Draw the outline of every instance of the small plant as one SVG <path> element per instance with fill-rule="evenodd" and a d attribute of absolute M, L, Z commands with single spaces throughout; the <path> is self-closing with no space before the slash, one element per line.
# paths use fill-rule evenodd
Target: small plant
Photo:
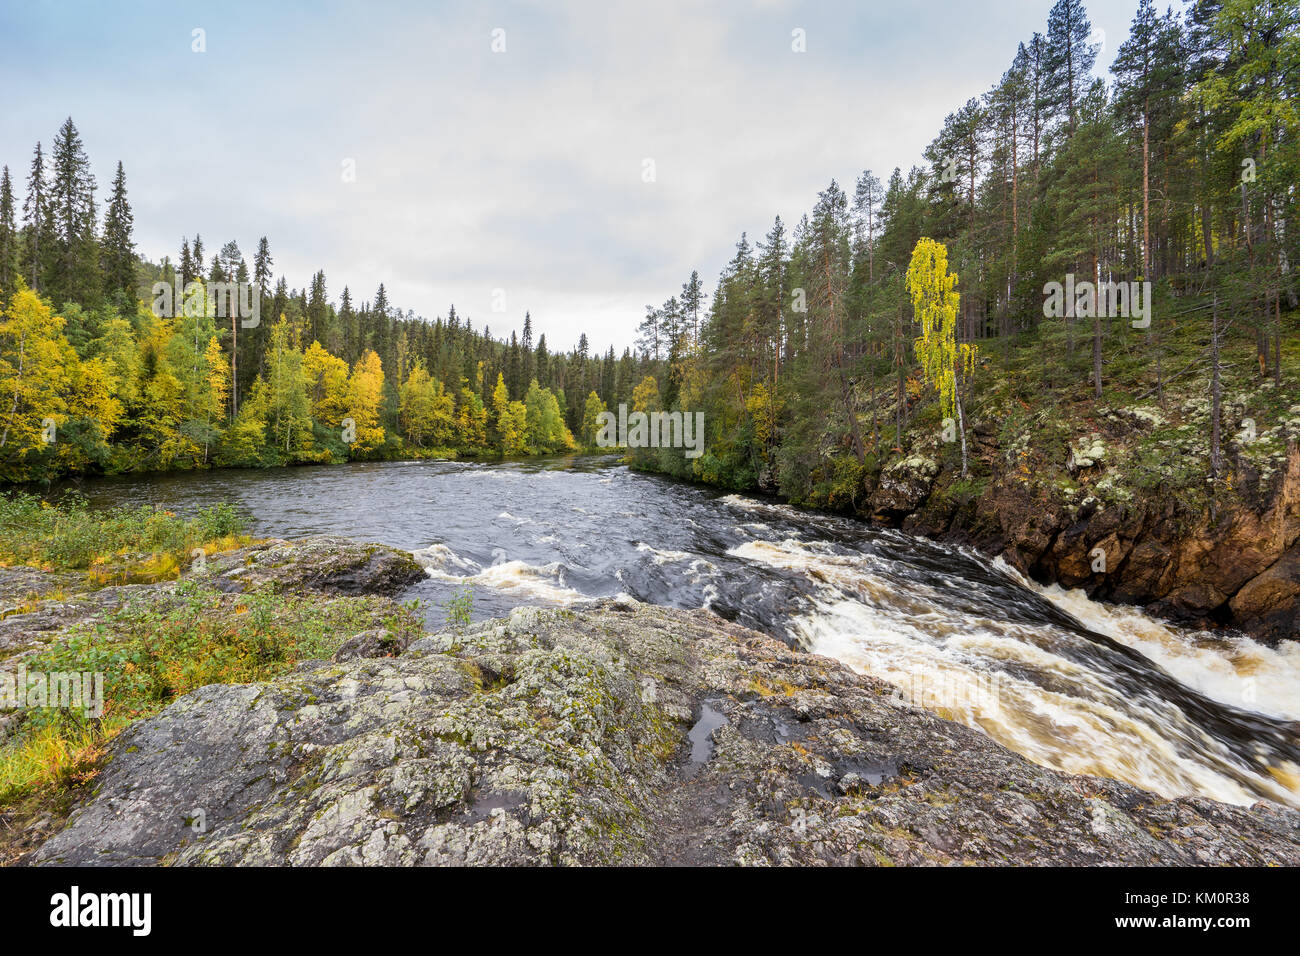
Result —
<path fill-rule="evenodd" d="M 457 589 L 444 606 L 446 613 L 445 621 L 447 626 L 457 632 L 463 631 L 471 622 L 473 610 L 474 594 L 472 586 L 467 585 L 463 588 Z"/>

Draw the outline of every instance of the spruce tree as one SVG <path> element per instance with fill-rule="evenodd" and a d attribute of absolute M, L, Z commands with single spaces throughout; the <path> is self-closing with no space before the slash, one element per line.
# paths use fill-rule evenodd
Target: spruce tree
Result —
<path fill-rule="evenodd" d="M 72 120 L 68 118 L 57 133 L 51 153 L 50 210 L 54 238 L 47 293 L 58 304 L 70 301 L 86 304 L 98 296 L 98 252 L 95 240 L 96 206 L 94 195 L 96 182 L 79 135 Z"/>
<path fill-rule="evenodd" d="M 125 312 L 136 296 L 136 260 L 132 236 L 133 224 L 133 215 L 127 199 L 123 166 L 119 160 L 112 188 L 112 194 L 106 211 L 103 242 L 103 288 L 108 296 L 116 300 L 119 307 Z"/>
<path fill-rule="evenodd" d="M 0 173 L 0 309 L 7 307 L 8 301 L 16 289 L 19 272 L 19 263 L 18 234 L 16 224 L 13 191 L 9 169 L 7 164 Z"/>
<path fill-rule="evenodd" d="M 260 297 L 264 298 L 269 297 L 273 260 L 269 250 L 268 238 L 264 236 L 259 239 L 257 251 L 254 260 L 253 280 L 256 285 Z"/>
<path fill-rule="evenodd" d="M 28 179 L 28 187 L 23 209 L 25 241 L 22 260 L 20 266 L 30 288 L 34 291 L 43 291 L 46 263 L 52 243 L 48 192 L 46 184 L 46 172 L 42 144 L 38 142 L 35 148 Z"/>

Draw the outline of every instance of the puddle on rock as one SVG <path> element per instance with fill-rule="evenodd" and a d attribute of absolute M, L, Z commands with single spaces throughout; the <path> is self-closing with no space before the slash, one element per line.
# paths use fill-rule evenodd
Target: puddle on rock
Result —
<path fill-rule="evenodd" d="M 470 822 L 475 823 L 489 819 L 495 810 L 499 809 L 508 813 L 529 805 L 529 795 L 525 792 L 497 791 L 488 790 L 476 793 L 472 804 L 465 812 Z"/>
<path fill-rule="evenodd" d="M 691 749 L 689 762 L 682 771 L 687 778 L 695 776 L 713 755 L 714 745 L 711 736 L 713 732 L 727 723 L 727 717 L 713 705 L 720 702 L 716 701 L 702 701 L 700 717 L 688 733 Z"/>

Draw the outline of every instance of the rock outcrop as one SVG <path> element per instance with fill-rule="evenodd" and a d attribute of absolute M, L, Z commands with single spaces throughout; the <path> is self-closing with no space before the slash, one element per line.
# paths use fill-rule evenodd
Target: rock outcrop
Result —
<path fill-rule="evenodd" d="M 207 559 L 205 571 L 219 589 L 248 592 L 271 586 L 278 590 L 311 590 L 329 594 L 393 594 L 426 577 L 425 571 L 408 552 L 376 544 L 362 544 L 339 535 L 316 535 L 292 541 L 274 540 Z"/>
<path fill-rule="evenodd" d="M 1300 813 L 1267 803 L 1244 809 L 1200 799 L 1166 800 L 1113 780 L 1066 775 L 1034 765 L 971 729 L 898 702 L 890 686 L 710 615 L 608 600 L 574 610 L 517 609 L 508 619 L 423 637 L 397 656 L 308 662 L 273 683 L 203 687 L 117 737 L 90 794 L 34 856 L 36 864 L 317 865 L 354 864 L 1300 864 Z M 370 634 L 357 649 L 384 646 Z"/>
<path fill-rule="evenodd" d="M 1103 507 L 1097 496 L 1085 493 L 1070 507 L 1047 495 L 1027 475 L 999 474 L 978 498 L 963 502 L 923 492 L 900 498 L 897 488 L 883 481 L 871 500 L 870 509 L 910 533 L 969 543 L 1041 581 L 1082 588 L 1096 599 L 1142 605 L 1149 611 L 1197 626 L 1231 626 L 1272 645 L 1282 639 L 1300 639 L 1300 446 L 1292 444 L 1284 468 L 1268 483 L 1214 514 L 1189 515 L 1177 500 L 1160 494 L 1120 507 Z M 1098 442 L 1071 452 L 1071 468 L 1097 465 Z"/>

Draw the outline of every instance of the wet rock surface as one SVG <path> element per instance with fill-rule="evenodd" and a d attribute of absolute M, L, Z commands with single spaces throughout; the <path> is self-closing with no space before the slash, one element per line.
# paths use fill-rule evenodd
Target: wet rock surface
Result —
<path fill-rule="evenodd" d="M 1034 765 L 973 730 L 898 702 L 893 687 L 705 613 L 610 599 L 570 610 L 517 609 L 509 618 L 418 639 L 397 656 L 309 662 L 270 684 L 203 687 L 117 737 L 93 787 L 62 828 L 30 860 L 39 864 L 421 865 L 428 864 L 1300 864 L 1300 813 L 1265 803 L 1244 809 L 1201 799 L 1166 800 L 1116 781 L 1063 774 Z M 296 579 L 320 580 L 304 568 Z"/>
<path fill-rule="evenodd" d="M 950 500 L 935 500 L 917 481 L 907 486 L 915 493 L 904 497 L 883 482 L 872 503 L 878 514 L 910 533 L 972 544 L 1040 581 L 1081 589 L 1097 599 L 1145 606 L 1148 611 L 1196 627 L 1232 626 L 1268 644 L 1300 639 L 1300 445 L 1290 445 L 1283 468 L 1244 501 L 1222 507 L 1217 513 L 1188 516 L 1174 499 L 1157 495 L 1123 507 L 1100 507 L 1096 497 L 1086 497 L 1073 512 L 1013 475 L 999 475 L 981 497 L 962 508 Z M 1104 570 L 1098 570 L 1097 553 L 1105 553 Z"/>

